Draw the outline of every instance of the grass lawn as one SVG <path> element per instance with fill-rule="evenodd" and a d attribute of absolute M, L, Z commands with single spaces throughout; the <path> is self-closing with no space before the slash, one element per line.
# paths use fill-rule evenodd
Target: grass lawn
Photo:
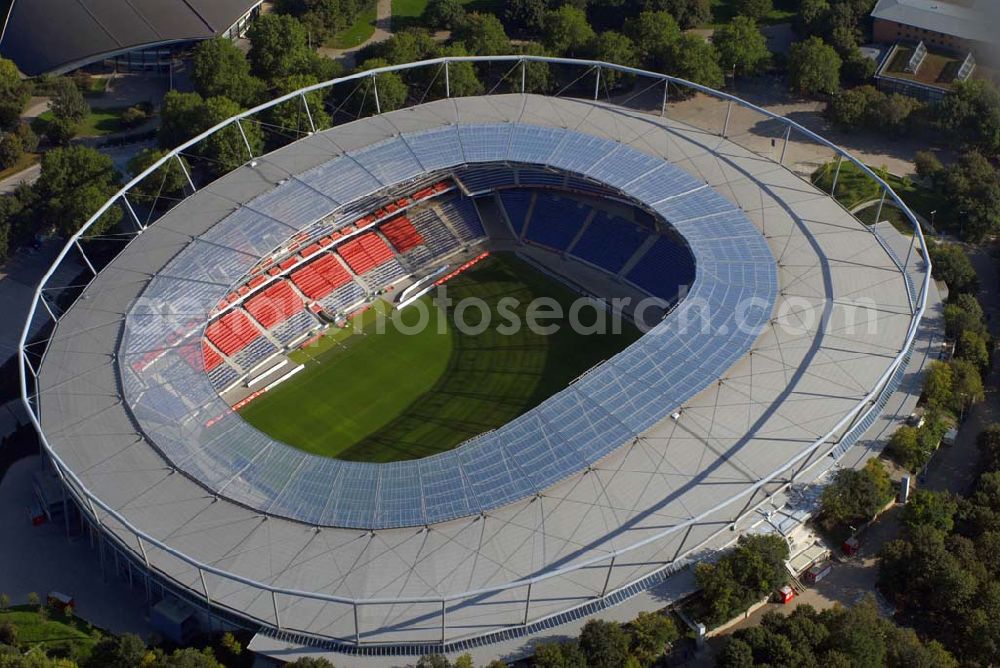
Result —
<path fill-rule="evenodd" d="M 120 120 L 121 113 L 128 107 L 110 107 L 108 108 L 92 108 L 90 112 L 80 125 L 77 132 L 77 136 L 89 137 L 94 136 L 101 136 L 124 130 Z M 52 111 L 47 111 L 41 114 L 33 124 L 35 131 L 40 134 L 44 133 L 44 126 L 54 118 Z"/>
<path fill-rule="evenodd" d="M 0 622 L 9 621 L 17 628 L 19 644 L 49 646 L 55 644 L 69 643 L 74 649 L 87 651 L 96 644 L 97 638 L 86 631 L 83 622 L 74 617 L 67 617 L 49 611 L 45 619 L 33 606 L 13 606 L 5 611 L 0 611 Z"/>
<path fill-rule="evenodd" d="M 952 214 L 946 210 L 944 197 L 940 193 L 917 184 L 909 179 L 889 174 L 885 179 L 890 186 L 913 211 L 929 221 L 932 217 L 931 211 L 938 211 L 934 217 L 937 227 L 950 228 L 954 223 Z M 835 196 L 846 208 L 850 209 L 864 202 L 880 198 L 880 191 L 877 184 L 852 163 L 844 161 L 839 174 Z M 813 173 L 812 182 L 822 190 L 829 192 L 836 165 L 834 161 L 822 166 Z M 899 221 L 904 220 L 901 213 L 893 207 L 885 206 L 883 210 L 883 218 L 892 221 L 888 210 L 891 209 L 899 214 Z M 874 210 L 869 215 L 874 216 Z"/>
<path fill-rule="evenodd" d="M 519 300 L 511 310 L 524 322 L 528 302 L 539 297 L 553 297 L 566 312 L 577 295 L 509 254 L 492 256 L 448 283 L 448 296 L 455 302 L 474 295 L 487 303 L 493 322 L 481 333 L 459 331 L 451 310 L 446 314 L 431 306 L 432 293 L 423 297 L 428 326 L 409 334 L 388 323 L 383 334 L 377 333 L 375 312 L 366 313 L 364 333 L 321 342 L 320 347 L 305 350 L 306 370 L 248 405 L 240 413 L 253 425 L 279 439 L 307 451 L 348 460 L 382 462 L 418 458 L 452 448 L 471 437 L 507 423 L 561 389 L 580 374 L 637 339 L 640 333 L 624 322 L 622 334 L 583 336 L 564 326 L 548 336 L 520 326 L 514 333 L 499 333 L 498 301 L 507 296 Z M 390 314 L 412 327 L 421 316 L 422 309 L 412 307 Z M 461 319 L 472 326 L 480 320 L 478 309 L 466 309 Z"/>
<path fill-rule="evenodd" d="M 734 16 L 738 15 L 739 0 L 711 0 L 712 22 L 709 27 L 719 27 L 730 22 Z M 758 21 L 758 25 L 770 25 L 788 22 L 792 20 L 796 13 L 789 0 L 775 0 L 773 9 L 768 14 Z"/>
<path fill-rule="evenodd" d="M 328 39 L 325 46 L 336 49 L 346 49 L 355 47 L 367 41 L 375 32 L 377 12 L 376 5 L 373 1 L 368 6 L 358 13 L 356 20 L 352 25 Z"/>
<path fill-rule="evenodd" d="M 10 167 L 0 171 L 0 180 L 7 178 L 39 162 L 40 160 L 40 154 L 36 153 L 24 153 L 15 164 Z"/>
<path fill-rule="evenodd" d="M 411 27 L 425 26 L 421 18 L 427 6 L 427 0 L 391 0 L 392 27 L 393 31 L 399 31 Z M 459 0 L 467 12 L 491 13 L 500 16 L 504 7 L 504 0 Z"/>

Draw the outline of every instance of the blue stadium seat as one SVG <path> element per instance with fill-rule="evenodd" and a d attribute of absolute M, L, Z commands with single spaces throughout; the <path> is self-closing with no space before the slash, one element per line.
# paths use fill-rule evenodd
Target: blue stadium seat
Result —
<path fill-rule="evenodd" d="M 654 296 L 670 301 L 676 298 L 680 285 L 691 285 L 695 276 L 695 267 L 689 252 L 669 237 L 660 237 L 645 253 L 632 268 L 626 277 L 631 282 Z"/>
<path fill-rule="evenodd" d="M 604 213 L 598 213 L 590 223 L 584 233 L 572 249 L 572 254 L 613 274 L 617 274 L 648 237 L 650 233 L 640 229 L 627 221 L 613 218 Z"/>
<path fill-rule="evenodd" d="M 532 214 L 525 237 L 528 240 L 543 246 L 559 251 L 565 250 L 576 236 L 590 211 L 588 207 L 581 206 L 574 200 L 539 192 Z"/>

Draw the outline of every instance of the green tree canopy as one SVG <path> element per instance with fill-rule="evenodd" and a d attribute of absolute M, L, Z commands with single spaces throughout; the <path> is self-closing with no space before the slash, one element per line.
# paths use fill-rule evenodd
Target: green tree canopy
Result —
<path fill-rule="evenodd" d="M 323 90 L 311 92 L 275 106 L 265 112 L 266 122 L 274 127 L 275 132 L 292 139 L 312 131 L 314 126 L 317 131 L 330 127 L 331 119 L 325 108 Z M 282 95 L 319 83 L 312 74 L 294 74 L 277 81 L 277 94 Z M 303 96 L 307 102 L 308 110 L 303 100 Z"/>
<path fill-rule="evenodd" d="M 614 31 L 603 31 L 595 39 L 592 45 L 594 59 L 616 64 L 633 67 L 639 65 L 635 45 L 629 38 L 622 34 Z M 613 90 L 619 86 L 628 86 L 635 77 L 623 74 L 615 70 L 605 68 L 601 70 L 602 90 L 599 95 L 604 96 L 605 90 Z"/>
<path fill-rule="evenodd" d="M 676 641 L 679 637 L 679 632 L 671 617 L 659 612 L 641 612 L 629 625 L 629 633 L 631 641 L 631 652 L 639 661 L 641 665 L 646 666 L 654 665 L 659 657 L 663 655 L 665 646 Z"/>
<path fill-rule="evenodd" d="M 644 11 L 634 18 L 628 19 L 625 24 L 625 32 L 633 40 L 640 58 L 645 66 L 655 69 L 660 69 L 664 68 L 669 59 L 673 48 L 681 38 L 681 30 L 677 22 L 672 15 L 664 11 Z"/>
<path fill-rule="evenodd" d="M 759 29 L 754 19 L 743 16 L 737 16 L 728 24 L 717 29 L 713 37 L 713 43 L 718 51 L 721 65 L 724 69 L 732 68 L 740 74 L 756 74 L 763 70 L 770 58 L 770 53 L 767 47 L 766 39 Z"/>
<path fill-rule="evenodd" d="M 171 158 L 128 191 L 130 200 L 134 197 L 138 198 L 144 206 L 152 206 L 160 198 L 171 200 L 183 198 L 190 186 L 179 162 L 182 158 Z M 131 177 L 137 176 L 164 156 L 165 151 L 151 148 L 146 148 L 139 152 L 128 161 L 128 172 Z"/>
<path fill-rule="evenodd" d="M 83 121 L 90 112 L 89 106 L 77 86 L 70 78 L 59 78 L 53 85 L 53 92 L 50 105 L 50 110 L 55 118 L 77 124 Z"/>
<path fill-rule="evenodd" d="M 544 21 L 544 35 L 545 45 L 555 54 L 572 56 L 583 53 L 589 44 L 593 41 L 595 34 L 593 29 L 588 22 L 585 12 L 571 5 L 567 4 L 546 13 Z"/>
<path fill-rule="evenodd" d="M 811 37 L 805 40 L 792 44 L 788 60 L 788 75 L 790 84 L 795 91 L 805 95 L 832 94 L 838 90 L 840 83 L 841 58 L 833 48 L 817 37 Z"/>
<path fill-rule="evenodd" d="M 830 525 L 857 523 L 869 520 L 892 498 L 892 486 L 888 474 L 880 460 L 872 457 L 862 469 L 842 469 L 837 471 L 833 481 L 824 488 L 821 499 L 821 514 L 825 522 Z"/>
<path fill-rule="evenodd" d="M 772 0 L 740 0 L 737 4 L 737 10 L 740 15 L 753 19 L 759 20 L 767 16 L 773 9 L 773 5 Z"/>
<path fill-rule="evenodd" d="M 291 15 L 265 14 L 253 21 L 248 31 L 248 35 L 251 45 L 248 55 L 252 73 L 269 82 L 295 74 L 312 74 L 322 81 L 328 79 L 335 67 L 330 60 L 318 55 L 309 48 L 306 28 Z"/>
<path fill-rule="evenodd" d="M 696 579 L 708 608 L 706 612 L 708 619 L 701 620 L 714 626 L 739 613 L 787 581 L 788 574 L 783 563 L 789 556 L 788 543 L 780 536 L 770 535 L 744 535 L 739 538 L 737 546 L 714 564 L 706 563 L 697 563 L 695 570 Z"/>
<path fill-rule="evenodd" d="M 400 108 L 405 104 L 408 93 L 408 88 L 398 73 L 392 72 L 386 72 L 374 76 L 366 79 L 361 91 L 355 95 L 360 95 L 359 103 L 363 112 L 375 113 L 378 107 L 384 112 Z M 364 62 L 361 68 L 363 70 L 370 70 L 389 65 L 384 59 L 374 58 Z M 378 97 L 378 105 L 376 105 L 376 90 Z"/>
<path fill-rule="evenodd" d="M 640 0 L 640 6 L 643 11 L 664 11 L 672 15 L 683 28 L 687 29 L 708 23 L 712 18 L 712 12 L 710 0 Z"/>
<path fill-rule="evenodd" d="M 470 62 L 450 62 L 448 66 L 449 92 L 452 97 L 480 95 L 485 89 L 477 76 L 474 64 Z M 469 55 L 460 43 L 443 48 L 442 56 L 462 56 Z M 445 93 L 445 83 L 443 77 L 439 76 L 434 80 L 434 92 L 439 97 L 443 97 Z"/>
<path fill-rule="evenodd" d="M 174 90 L 167 93 L 164 97 L 161 112 L 161 123 L 158 135 L 158 140 L 161 147 L 168 149 L 176 147 L 205 129 L 204 118 L 204 99 L 197 93 L 184 93 Z"/>
<path fill-rule="evenodd" d="M 629 638 L 619 623 L 591 618 L 584 626 L 579 637 L 579 647 L 585 658 L 588 668 L 623 668 L 629 656 Z"/>
<path fill-rule="evenodd" d="M 933 265 L 932 273 L 935 279 L 942 280 L 947 284 L 950 295 L 958 295 L 962 293 L 975 293 L 979 287 L 978 277 L 968 257 L 960 246 L 954 244 L 940 243 L 932 243 L 927 246 Z"/>
<path fill-rule="evenodd" d="M 454 29 L 460 25 L 466 16 L 464 5 L 458 0 L 428 0 L 428 1 L 423 17 L 426 23 L 432 27 L 440 29 Z"/>
<path fill-rule="evenodd" d="M 995 83 L 984 79 L 971 79 L 967 81 L 955 83 L 953 94 L 945 96 L 937 106 L 937 118 L 942 128 L 949 132 L 960 141 L 965 142 L 994 158 L 1000 155 L 1000 90 Z"/>
<path fill-rule="evenodd" d="M 668 60 L 675 74 L 681 78 L 713 88 L 721 88 L 724 81 L 723 74 L 718 61 L 718 53 L 714 47 L 698 35 L 690 33 L 684 33 L 674 45 Z"/>
<path fill-rule="evenodd" d="M 22 79 L 16 66 L 12 61 L 0 57 L 0 129 L 9 130 L 16 126 L 23 111 L 30 97 L 30 89 L 28 84 Z"/>
<path fill-rule="evenodd" d="M 512 34 L 519 34 L 536 35 L 542 31 L 545 14 L 548 9 L 548 3 L 544 0 L 508 0 L 504 4 L 504 24 Z"/>
<path fill-rule="evenodd" d="M 197 146 L 199 153 L 210 161 L 212 171 L 217 175 L 221 175 L 238 167 L 251 160 L 251 150 L 254 157 L 263 154 L 264 141 L 260 125 L 252 120 L 247 119 L 240 122 L 243 132 L 234 122 L 210 135 Z M 239 113 L 241 109 L 238 104 L 224 97 L 216 97 L 205 100 L 203 113 L 204 127 L 211 127 Z M 249 142 L 250 151 L 246 147 Z"/>
<path fill-rule="evenodd" d="M 967 410 L 972 405 L 982 401 L 985 397 L 985 392 L 979 368 L 968 360 L 955 358 L 950 361 L 949 365 L 952 371 L 953 379 L 953 393 L 950 407 L 956 412 Z"/>
<path fill-rule="evenodd" d="M 923 385 L 923 395 L 929 407 L 940 410 L 951 406 L 953 399 L 955 380 L 952 366 L 944 362 L 938 361 L 932 361 L 925 374 Z"/>
<path fill-rule="evenodd" d="M 253 106 L 263 92 L 263 83 L 251 75 L 249 61 L 230 39 L 223 37 L 218 37 L 202 42 L 194 49 L 192 79 L 198 93 L 205 97 L 224 96 L 246 107 Z"/>
<path fill-rule="evenodd" d="M 510 42 L 499 19 L 495 15 L 473 12 L 466 16 L 453 33 L 453 38 L 463 43 L 470 54 L 481 56 L 508 54 L 510 50 Z"/>
<path fill-rule="evenodd" d="M 89 147 L 75 145 L 48 151 L 42 156 L 40 176 L 34 187 L 41 207 L 41 220 L 64 235 L 70 235 L 77 231 L 118 189 L 120 177 L 109 157 Z M 121 208 L 113 206 L 90 228 L 90 234 L 99 234 L 115 225 L 121 219 Z"/>
<path fill-rule="evenodd" d="M 958 503 L 948 492 L 939 492 L 923 489 L 917 489 L 912 493 L 903 510 L 902 521 L 909 529 L 919 526 L 930 526 L 942 532 L 950 532 L 954 526 L 954 518 L 958 510 Z"/>
<path fill-rule="evenodd" d="M 974 151 L 963 154 L 959 161 L 946 171 L 943 181 L 944 189 L 948 197 L 948 205 L 959 218 L 963 235 L 970 240 L 978 241 L 990 234 L 1000 230 L 1000 173 L 983 154 Z"/>

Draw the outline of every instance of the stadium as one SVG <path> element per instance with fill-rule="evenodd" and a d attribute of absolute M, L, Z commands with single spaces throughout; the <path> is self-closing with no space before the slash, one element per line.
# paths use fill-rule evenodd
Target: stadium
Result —
<path fill-rule="evenodd" d="M 41 284 L 21 342 L 23 397 L 52 464 L 106 562 L 153 601 L 176 596 L 216 623 L 246 627 L 282 642 L 356 654 L 449 652 L 526 637 L 620 604 L 731 543 L 740 533 L 799 524 L 813 511 L 815 485 L 871 426 L 905 372 L 929 281 L 929 262 L 919 226 L 902 201 L 867 167 L 812 132 L 727 94 L 663 75 L 600 62 L 521 56 L 445 58 L 363 72 L 292 93 L 228 120 L 177 148 L 122 189 L 70 241 Z M 588 318 L 621 320 L 617 333 L 462 332 L 456 312 L 431 303 L 441 288 L 495 307 L 502 297 L 517 296 L 520 319 L 539 298 L 566 309 L 582 298 Z M 801 174 L 843 160 L 856 164 L 913 223 L 913 230 L 863 224 Z M 277 104 L 300 104 L 307 131 L 270 128 L 282 140 L 256 155 L 244 130 Z M 196 146 L 222 133 L 239 139 L 246 161 L 218 178 L 198 166 Z M 184 172 L 185 196 L 146 204 L 136 186 L 172 165 Z M 448 68 L 471 62 L 493 77 L 483 95 L 450 97 Z M 382 110 L 378 83 L 391 75 L 424 82 L 398 110 Z M 314 128 L 308 95 L 344 102 L 329 129 Z M 113 208 L 129 232 L 87 231 Z M 535 93 L 529 73 L 545 66 L 555 84 Z M 412 335 L 403 331 L 420 311 L 435 325 Z M 360 96 L 371 96 L 350 118 L 345 111 Z"/>

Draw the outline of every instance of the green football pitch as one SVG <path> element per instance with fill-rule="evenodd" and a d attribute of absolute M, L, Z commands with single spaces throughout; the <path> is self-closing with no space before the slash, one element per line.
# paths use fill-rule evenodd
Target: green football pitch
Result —
<path fill-rule="evenodd" d="M 479 308 L 464 308 L 460 319 L 470 327 L 457 327 L 455 307 L 444 310 L 432 304 L 433 292 L 420 299 L 422 305 L 396 311 L 383 301 L 362 315 L 362 332 L 337 330 L 314 345 L 290 354 L 294 361 L 304 363 L 306 369 L 241 410 L 241 415 L 254 426 L 288 444 L 313 453 L 355 461 L 388 462 L 422 457 L 453 448 L 467 439 L 504 424 L 538 404 L 598 362 L 607 359 L 638 338 L 638 329 L 622 321 L 619 334 L 613 334 L 609 316 L 606 334 L 575 333 L 566 319 L 554 321 L 560 325 L 555 333 L 541 333 L 523 325 L 515 330 L 497 327 L 508 321 L 513 312 L 524 324 L 531 300 L 544 297 L 556 300 L 566 314 L 577 295 L 511 254 L 494 254 L 447 283 L 447 296 L 456 304 L 465 297 L 479 297 L 489 308 L 491 324 L 480 332 L 483 317 Z M 591 325 L 596 317 L 593 308 L 582 309 L 580 320 Z M 518 304 L 508 308 L 498 303 L 505 297 L 514 297 Z"/>

